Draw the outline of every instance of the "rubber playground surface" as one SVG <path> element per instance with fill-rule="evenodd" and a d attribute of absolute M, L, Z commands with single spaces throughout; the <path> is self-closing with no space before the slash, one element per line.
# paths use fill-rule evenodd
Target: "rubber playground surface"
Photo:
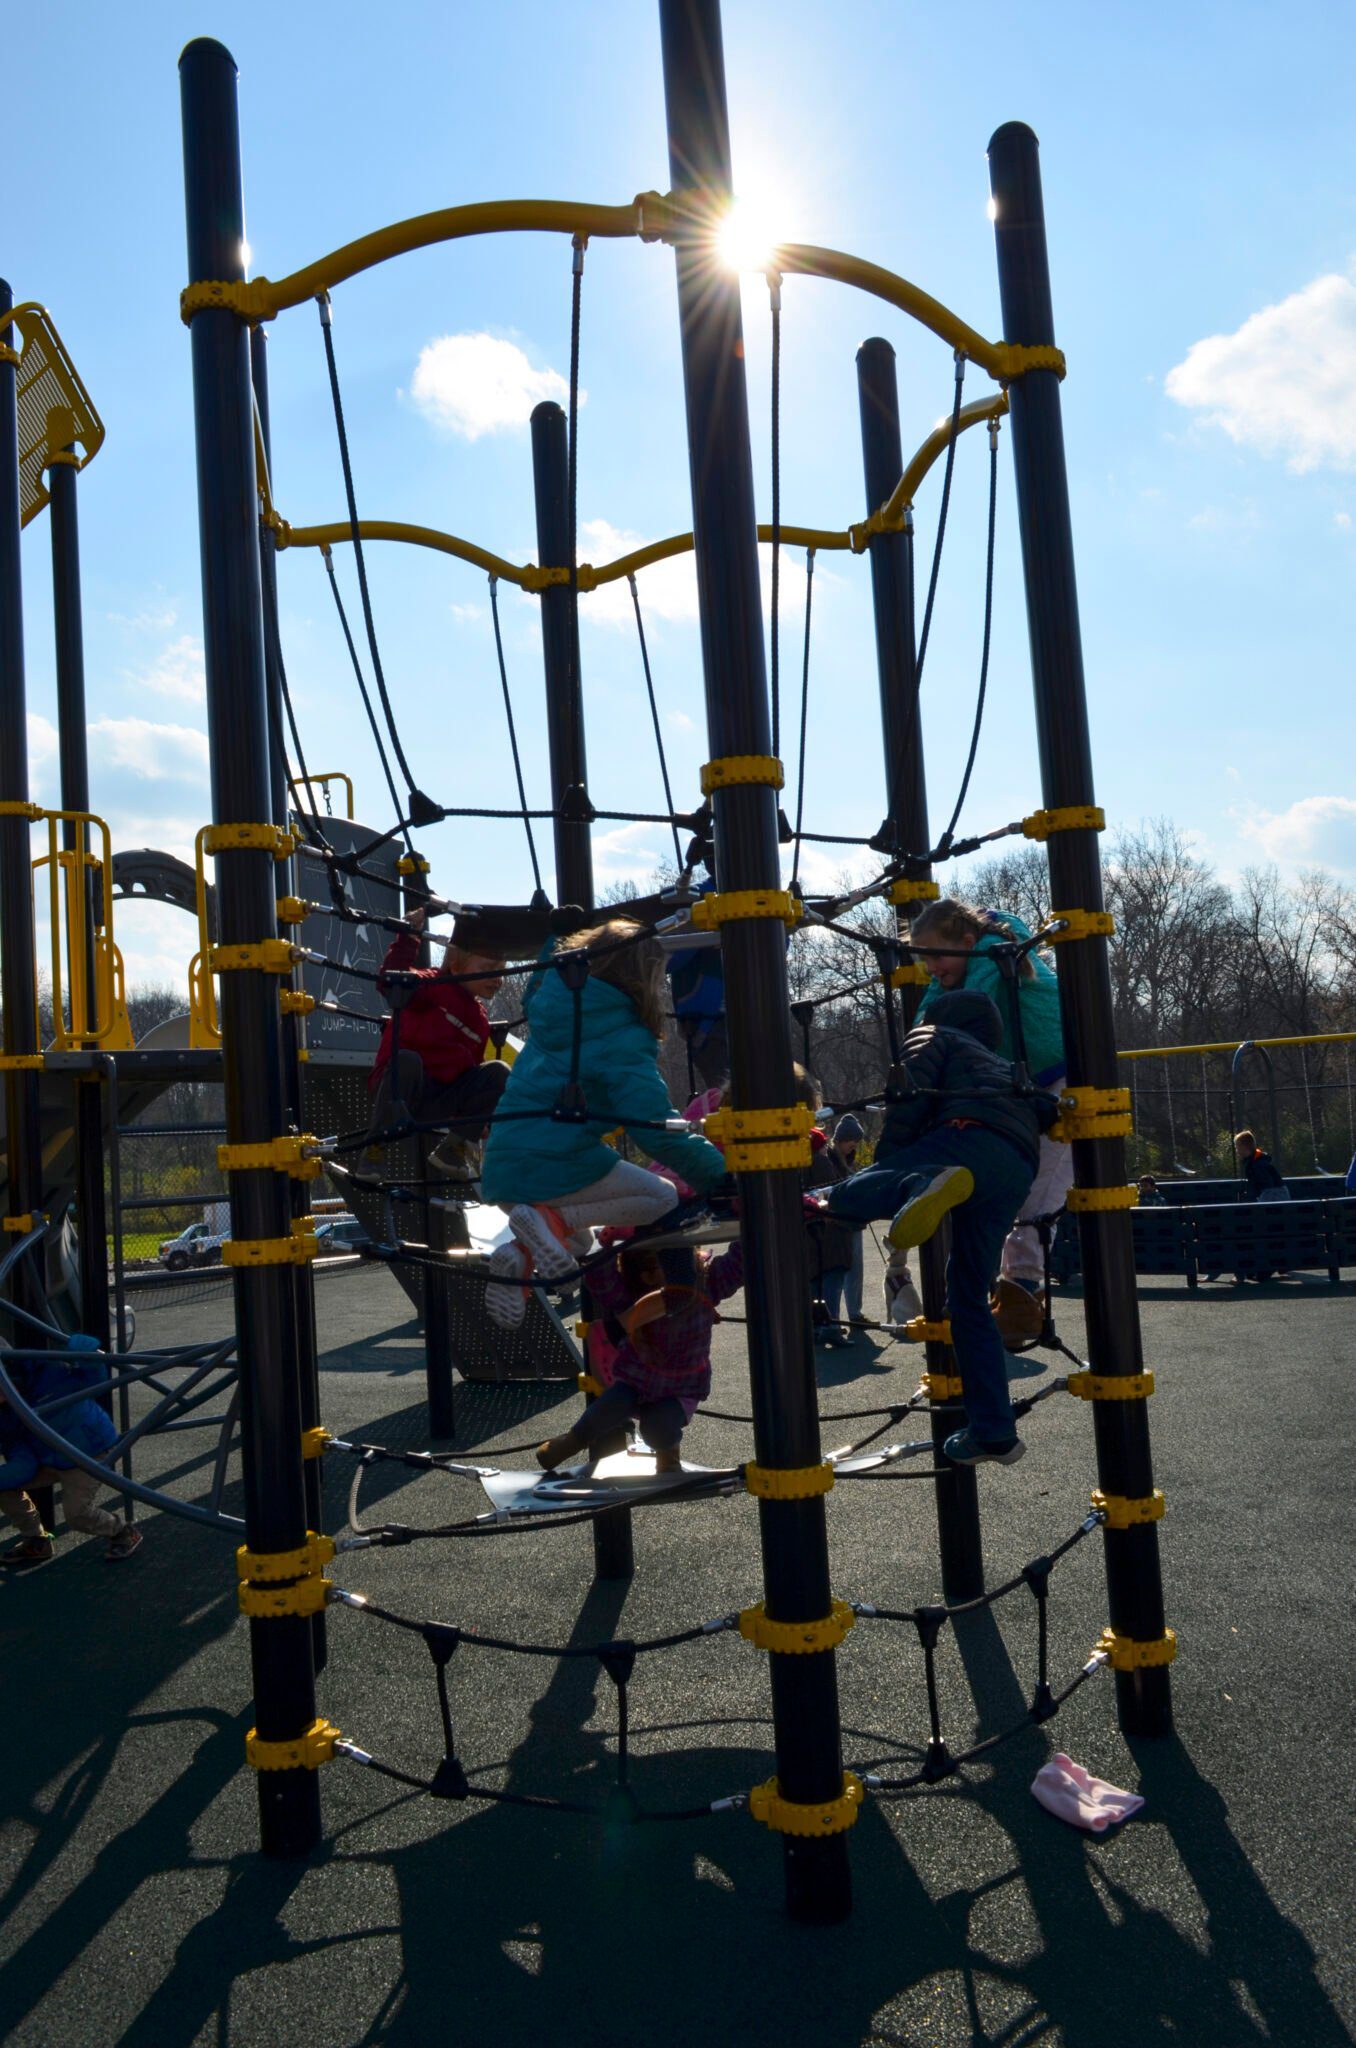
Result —
<path fill-rule="evenodd" d="M 1179 1635 L 1173 1741 L 1129 1745 L 1116 1730 L 1111 1676 L 1099 1673 L 1045 1729 L 1029 1728 L 955 1781 L 865 1809 L 850 1836 L 856 1911 L 842 1927 L 807 1931 L 783 1915 L 780 1843 L 742 1811 L 647 1828 L 427 1797 L 339 1759 L 321 1772 L 327 1841 L 309 1865 L 267 1863 L 256 1854 L 255 1781 L 242 1762 L 250 1683 L 228 1543 L 147 1510 L 143 1552 L 123 1567 L 63 1535 L 57 1565 L 0 1588 L 5 1657 L 0 2034 L 17 2048 L 532 2043 L 1004 2044 L 1327 2048 L 1351 2040 L 1356 1997 L 1350 1656 L 1351 1292 L 1309 1277 L 1253 1289 L 1146 1282 L 1144 1307 L 1169 1620 Z M 329 1575 L 403 1614 L 554 1645 L 663 1633 L 743 1607 L 760 1596 L 756 1504 L 745 1495 L 638 1512 L 634 1581 L 593 1587 L 588 1527 L 344 1554 Z M 616 1692 L 596 1661 L 507 1656 L 461 1645 L 447 1672 L 458 1750 L 473 1779 L 601 1805 L 612 1782 Z M 631 1686 L 633 1785 L 643 1806 L 688 1806 L 746 1789 L 772 1774 L 766 1656 L 729 1633 L 640 1660 Z M 422 1352 L 406 1300 L 386 1274 L 365 1270 L 318 1285 L 325 1420 L 334 1432 L 413 1449 L 424 1442 Z M 420 1638 L 332 1607 L 319 1710 L 381 1760 L 427 1778 L 443 1751 L 431 1662 Z M 1076 1527 L 1095 1479 L 1087 1404 L 1059 1395 L 1030 1415 L 1023 1463 L 979 1475 L 990 1585 Z M 931 1487 L 887 1478 L 836 1486 L 826 1505 L 837 1596 L 909 1608 L 938 1594 Z M 902 1775 L 917 1764 L 927 1729 L 921 1658 L 911 1629 L 861 1622 L 837 1654 L 848 1763 Z M 944 1730 L 955 1750 L 1020 1718 L 1032 1684 L 1036 1611 L 1026 1590 L 960 1622 L 938 1656 Z M 1035 1769 L 1058 1749 L 1147 1801 L 1112 1837 L 1087 1837 L 1043 1812 L 1028 1791 Z M 528 1441 L 562 1425 L 578 1398 L 569 1388 L 458 1386 L 459 1447 Z M 1051 1585 L 1051 1681 L 1058 1687 L 1086 1660 L 1107 1617 L 1098 1536 L 1060 1563 Z M 820 1363 L 825 1413 L 906 1398 L 920 1354 L 865 1338 Z M 428 1526 L 484 1507 L 474 1483 L 386 1465 L 365 1477 L 362 1512 Z M 140 1341 L 163 1345 L 228 1324 L 225 1288 L 145 1316 Z M 149 1443 L 139 1475 L 201 1491 L 201 1440 L 178 1435 Z M 694 1462 L 729 1465 L 752 1453 L 748 1430 L 699 1417 L 684 1443 Z M 741 1327 L 717 1330 L 715 1405 L 748 1410 Z M 326 1458 L 327 1529 L 341 1528 L 353 1461 Z M 1062 1334 L 1081 1344 L 1077 1294 L 1062 1300 Z M 1025 1391 L 1044 1373 L 1037 1353 L 1014 1364 Z M 866 1426 L 825 1424 L 826 1448 Z"/>

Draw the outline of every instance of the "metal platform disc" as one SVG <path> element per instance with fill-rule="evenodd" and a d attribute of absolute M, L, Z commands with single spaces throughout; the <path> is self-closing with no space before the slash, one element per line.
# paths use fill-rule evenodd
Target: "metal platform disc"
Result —
<path fill-rule="evenodd" d="M 479 1476 L 491 1503 L 500 1514 L 527 1515 L 609 1507 L 678 1491 L 681 1498 L 699 1498 L 736 1491 L 741 1483 L 739 1468 L 708 1468 L 686 1463 L 680 1472 L 658 1475 L 653 1454 L 638 1447 L 604 1457 L 593 1469 L 579 1463 L 550 1474 L 528 1471 L 481 1472 Z"/>
<path fill-rule="evenodd" d="M 934 1443 L 929 1439 L 883 1446 L 868 1450 L 854 1456 L 844 1456 L 840 1451 L 826 1453 L 826 1462 L 832 1464 L 836 1473 L 843 1476 L 857 1476 L 887 1468 L 907 1458 L 934 1454 Z"/>

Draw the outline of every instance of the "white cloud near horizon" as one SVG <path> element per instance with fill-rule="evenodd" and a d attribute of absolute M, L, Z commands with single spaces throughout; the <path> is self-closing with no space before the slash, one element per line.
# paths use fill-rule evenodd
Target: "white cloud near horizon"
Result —
<path fill-rule="evenodd" d="M 209 760 L 207 736 L 201 731 L 174 723 L 158 723 L 135 717 L 103 718 L 89 722 L 92 761 L 103 771 L 122 769 L 140 780 L 172 780 L 204 782 L 207 778 Z"/>
<path fill-rule="evenodd" d="M 1329 273 L 1249 317 L 1232 334 L 1218 334 L 1198 340 L 1164 380 L 1169 398 L 1224 431 L 1236 444 L 1281 459 L 1297 474 L 1324 467 L 1344 470 L 1356 468 L 1356 281 L 1351 274 Z"/>
<path fill-rule="evenodd" d="M 694 624 L 700 617 L 694 555 L 690 550 L 646 567 L 637 576 L 642 615 L 647 625 L 654 619 L 671 624 Z M 635 531 L 617 528 L 604 518 L 582 521 L 579 528 L 579 558 L 599 568 L 650 544 Z M 780 553 L 779 594 L 783 651 L 799 633 L 804 613 L 806 575 L 804 551 L 784 547 Z M 634 608 L 628 583 L 623 579 L 582 594 L 580 621 L 604 626 L 634 628 Z M 759 546 L 761 598 L 765 623 L 771 617 L 771 544 L 763 543 Z M 817 590 L 839 580 L 817 562 L 815 576 Z"/>
<path fill-rule="evenodd" d="M 1339 796 L 1316 795 L 1299 799 L 1280 813 L 1263 813 L 1242 823 L 1243 836 L 1258 844 L 1268 859 L 1282 865 L 1326 868 L 1350 874 L 1356 873 L 1356 800 Z"/>
<path fill-rule="evenodd" d="M 411 381 L 410 397 L 420 412 L 438 428 L 472 442 L 486 435 L 516 430 L 526 425 L 535 406 L 543 400 L 568 401 L 568 383 L 551 367 L 534 368 L 524 350 L 513 341 L 484 332 L 441 335 L 421 349 Z M 581 388 L 578 399 L 582 407 L 588 395 Z"/>
<path fill-rule="evenodd" d="M 206 700 L 204 651 L 201 640 L 193 634 L 182 634 L 164 646 L 147 667 L 123 670 L 123 680 L 133 688 L 181 702 L 202 705 Z M 169 628 L 176 622 L 171 612 L 168 617 Z"/>

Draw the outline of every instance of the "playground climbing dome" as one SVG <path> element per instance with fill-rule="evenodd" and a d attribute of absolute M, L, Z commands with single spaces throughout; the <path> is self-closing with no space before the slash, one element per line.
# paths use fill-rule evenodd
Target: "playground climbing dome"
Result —
<path fill-rule="evenodd" d="M 217 938 L 206 947 L 204 1003 L 216 977 L 225 1094 L 246 1511 L 238 1580 L 249 1627 L 256 1724 L 249 1737 L 266 1852 L 305 1854 L 321 1836 L 320 1765 L 342 1755 L 453 1799 L 509 1796 L 469 1781 L 457 1755 L 448 1670 L 458 1649 L 594 1657 L 618 1689 L 618 1802 L 627 1807 L 628 1687 L 638 1657 L 736 1632 L 771 1658 L 776 1775 L 671 1818 L 742 1806 L 782 1839 L 789 1910 L 806 1921 L 839 1919 L 850 1909 L 849 1837 L 863 1799 L 909 1786 L 843 1768 L 835 1654 L 859 1622 L 911 1628 L 925 1660 L 931 1725 L 920 1781 L 951 1777 L 968 1758 L 946 1747 L 932 1661 L 950 1615 L 1027 1589 L 1037 1602 L 1037 1658 L 1027 1726 L 1109 1662 L 1126 1731 L 1166 1734 L 1173 1635 L 1165 1624 L 1147 1410 L 1154 1379 L 1141 1358 L 1124 1152 L 1129 1092 L 1118 1086 L 1092 774 L 1060 419 L 1064 359 L 1055 342 L 1035 136 L 1017 123 L 995 133 L 989 156 L 1004 333 L 994 342 L 890 270 L 831 249 L 784 244 L 768 258 L 774 369 L 772 522 L 755 517 L 738 277 L 719 260 L 718 237 L 733 191 L 718 0 L 660 0 L 671 187 L 617 207 L 511 201 L 437 211 L 368 235 L 276 282 L 245 279 L 235 63 L 217 42 L 194 41 L 181 58 L 190 280 L 181 302 L 193 358 L 214 818 L 203 845 L 216 859 Z M 418 1535 L 477 1538 L 592 1519 L 600 1571 L 630 1570 L 629 1507 L 744 1491 L 757 1496 L 763 1557 L 762 1601 L 657 1640 L 566 1647 L 469 1636 L 330 1587 L 322 1568 L 337 1546 L 308 1516 L 319 1455 L 355 1454 L 358 1480 L 383 1447 L 328 1443 L 308 1400 L 302 1343 L 315 1236 L 306 1219 L 305 1180 L 352 1142 L 286 1127 L 288 1033 L 298 1028 L 293 971 L 308 955 L 292 929 L 315 913 L 371 921 L 345 894 L 362 861 L 330 847 L 292 720 L 300 830 L 328 879 L 329 907 L 278 892 L 278 864 L 293 854 L 283 722 L 289 713 L 276 613 L 277 558 L 298 545 L 322 548 L 337 600 L 332 548 L 352 544 L 380 723 L 341 612 L 395 814 L 405 909 L 434 902 L 413 832 L 455 812 L 416 786 L 380 658 L 362 543 L 397 538 L 445 550 L 541 598 L 552 748 L 552 805 L 530 813 L 514 743 L 521 820 L 549 819 L 556 852 L 556 904 L 540 878 L 532 906 L 450 907 L 522 949 L 592 921 L 591 821 L 623 814 L 593 808 L 584 761 L 577 608 L 582 591 L 628 578 L 645 651 L 637 578 L 649 563 L 691 548 L 698 568 L 710 757 L 693 810 L 651 813 L 694 842 L 670 899 L 635 907 L 638 932 L 697 930 L 719 939 L 725 974 L 732 1088 L 722 1128 L 743 1238 L 753 1457 L 726 1469 L 634 1480 L 631 1454 L 544 1483 L 426 1453 L 426 1465 L 484 1485 L 492 1512 Z M 1090 1403 L 1099 1482 L 1088 1515 L 1063 1543 L 1002 1586 L 985 1588 L 975 1477 L 937 1456 L 961 1391 L 943 1306 L 943 1245 L 922 1256 L 924 1375 L 920 1393 L 886 1411 L 886 1425 L 922 1408 L 931 1430 L 923 1442 L 822 1452 L 799 1171 L 809 1159 L 808 1114 L 793 1099 L 785 936 L 797 924 L 838 921 L 853 899 L 808 900 L 798 884 L 810 661 L 801 676 L 796 823 L 783 818 L 778 574 L 783 545 L 865 553 L 871 566 L 888 814 L 863 840 L 884 866 L 871 885 L 896 911 L 897 938 L 874 950 L 893 1054 L 927 978 L 908 950 L 909 915 L 940 891 L 932 869 L 972 843 L 957 836 L 988 684 L 998 420 L 1006 414 L 1013 454 L 1042 769 L 1041 806 L 1009 827 L 1047 844 L 1055 911 L 1040 937 L 1056 946 L 1069 1075 L 1059 1130 L 1072 1145 L 1089 1351 L 1060 1385 Z M 570 244 L 572 334 L 569 419 L 537 421 L 539 566 L 513 564 L 456 537 L 360 520 L 339 392 L 329 293 L 371 265 L 468 234 L 554 232 Z M 606 239 L 635 239 L 671 251 L 677 274 L 694 509 L 691 532 L 598 569 L 576 561 L 577 400 L 584 251 Z M 953 355 L 951 415 L 905 467 L 890 345 L 870 340 L 857 357 L 868 516 L 840 530 L 783 524 L 777 452 L 782 289 L 799 275 L 850 285 L 934 333 Z M 989 547 L 975 734 L 958 802 L 932 842 L 917 712 L 958 440 L 980 422 L 990 430 Z M 421 1637 L 434 1665 L 444 1756 L 428 1777 L 379 1762 L 316 1712 L 316 1622 L 332 1600 Z M 294 530 L 275 506 L 258 369 L 261 322 L 318 299 L 348 499 L 346 523 Z M 833 1597 L 826 1512 L 837 1481 L 893 1478 L 930 1453 L 947 1605 L 895 1610 Z M 1054 1565 L 1092 1533 L 1101 1533 L 1110 1625 L 1084 1665 L 1056 1693 L 1047 1668 L 1046 1601 Z M 913 496 L 932 463 L 944 457 L 941 506 L 920 630 L 915 624 Z M 774 548 L 770 688 L 757 592 L 759 535 Z M 413 1541 L 416 1531 L 358 1523 L 356 1481 L 346 1549 Z M 966 407 L 961 388 L 970 367 L 994 380 L 995 394 Z M 690 887 L 703 858 L 714 868 L 712 892 Z M 782 845 L 794 844 L 792 886 L 782 885 Z M 587 1117 L 587 1104 L 562 1100 L 553 1115 Z"/>

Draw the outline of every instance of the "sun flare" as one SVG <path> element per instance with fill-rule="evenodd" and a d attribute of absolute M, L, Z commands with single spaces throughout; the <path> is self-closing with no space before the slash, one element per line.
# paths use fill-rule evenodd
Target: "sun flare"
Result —
<path fill-rule="evenodd" d="M 736 196 L 717 233 L 717 245 L 720 259 L 728 268 L 741 272 L 767 270 L 780 240 L 769 203 L 760 195 Z"/>

